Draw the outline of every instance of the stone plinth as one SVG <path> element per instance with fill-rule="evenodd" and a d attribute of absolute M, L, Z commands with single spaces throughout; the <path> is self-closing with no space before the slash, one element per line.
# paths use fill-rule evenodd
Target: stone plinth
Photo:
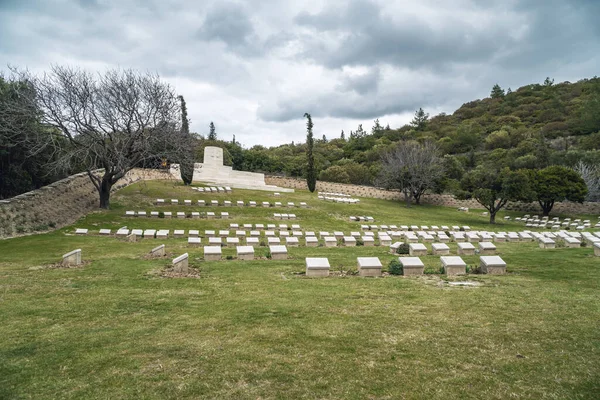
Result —
<path fill-rule="evenodd" d="M 460 255 L 474 255 L 475 253 L 475 248 L 473 244 L 472 243 L 464 242 L 458 242 L 457 245 L 458 249 L 457 253 Z"/>
<path fill-rule="evenodd" d="M 189 272 L 188 265 L 188 253 L 184 253 L 184 254 L 174 259 L 173 258 L 172 265 L 173 263 L 174 272 L 181 273 L 187 273 Z"/>
<path fill-rule="evenodd" d="M 221 246 L 205 246 L 203 250 L 204 250 L 204 259 L 207 261 L 216 261 L 221 260 L 222 252 Z"/>
<path fill-rule="evenodd" d="M 254 247 L 252 246 L 237 246 L 236 251 L 237 249 L 237 258 L 240 260 L 254 260 Z"/>
<path fill-rule="evenodd" d="M 64 266 L 76 265 L 80 265 L 82 261 L 81 254 L 82 254 L 82 250 L 81 249 L 77 249 L 63 255 L 62 258 L 62 263 L 60 263 Z"/>
<path fill-rule="evenodd" d="M 354 237 L 350 236 L 343 236 L 344 246 L 349 247 L 357 246 L 356 245 L 356 240 Z"/>
<path fill-rule="evenodd" d="M 283 260 L 287 259 L 287 250 L 286 246 L 280 245 L 270 245 L 269 248 L 271 254 L 271 258 L 274 260 Z"/>
<path fill-rule="evenodd" d="M 496 252 L 496 247 L 493 243 L 489 242 L 480 242 L 478 246 L 479 248 L 479 253 L 482 255 L 494 255 Z"/>
<path fill-rule="evenodd" d="M 188 237 L 188 245 L 192 247 L 196 247 L 200 246 L 201 242 L 201 238 L 197 237 Z"/>
<path fill-rule="evenodd" d="M 399 260 L 403 267 L 403 275 L 423 275 L 424 269 L 424 265 L 422 261 L 417 257 L 399 257 Z"/>
<path fill-rule="evenodd" d="M 435 255 L 446 255 L 450 254 L 450 250 L 448 246 L 444 243 L 432 243 L 432 254 Z"/>
<path fill-rule="evenodd" d="M 358 257 L 357 260 L 359 275 L 362 276 L 381 276 L 382 265 L 380 260 L 376 257 Z"/>
<path fill-rule="evenodd" d="M 458 256 L 441 256 L 440 259 L 443 268 L 446 275 L 461 275 L 466 274 L 466 264 L 462 258 Z"/>
<path fill-rule="evenodd" d="M 166 252 L 165 251 L 165 245 L 163 244 L 160 245 L 154 248 L 150 251 L 150 255 L 154 257 L 160 257 L 165 256 Z"/>
<path fill-rule="evenodd" d="M 337 240 L 335 237 L 331 236 L 326 236 L 324 237 L 325 247 L 336 247 L 337 245 Z"/>
<path fill-rule="evenodd" d="M 313 277 L 324 277 L 329 275 L 330 264 L 327 258 L 306 258 L 306 276 Z"/>
<path fill-rule="evenodd" d="M 538 239 L 539 245 L 539 247 L 545 249 L 554 249 L 556 245 L 554 240 L 551 239 L 546 237 L 541 237 Z"/>
<path fill-rule="evenodd" d="M 314 236 L 306 236 L 305 238 L 306 246 L 309 247 L 317 247 L 318 245 L 318 239 Z"/>
<path fill-rule="evenodd" d="M 424 244 L 420 243 L 410 243 L 409 246 L 409 255 L 412 256 L 426 256 L 427 254 L 427 248 Z"/>
<path fill-rule="evenodd" d="M 480 264 L 479 266 L 482 273 L 487 274 L 506 274 L 506 263 L 498 256 L 480 256 Z"/>
<path fill-rule="evenodd" d="M 565 237 L 564 239 L 565 245 L 566 247 L 573 248 L 579 248 L 581 245 L 581 241 L 576 238 L 572 237 Z"/>

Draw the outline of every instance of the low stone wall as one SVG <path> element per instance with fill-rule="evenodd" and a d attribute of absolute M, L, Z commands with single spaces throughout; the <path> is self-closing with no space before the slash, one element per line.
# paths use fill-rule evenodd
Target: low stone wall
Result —
<path fill-rule="evenodd" d="M 0 237 L 10 237 L 35 232 L 40 232 L 68 225 L 90 212 L 98 208 L 99 199 L 97 190 L 86 173 L 79 173 L 39 189 L 22 194 L 9 199 L 0 201 Z M 133 169 L 113 187 L 113 192 L 140 180 L 171 179 L 169 173 L 158 170 Z"/>
<path fill-rule="evenodd" d="M 403 200 L 404 196 L 400 191 L 388 190 L 373 187 L 329 182 L 317 181 L 316 190 L 324 192 L 335 192 L 347 194 L 352 196 L 391 200 Z M 449 194 L 425 194 L 420 201 L 424 204 L 428 204 L 458 208 L 463 207 L 482 209 L 483 207 L 479 203 L 474 200 L 458 200 Z M 567 202 L 556 203 L 553 209 L 553 214 L 600 214 L 600 203 L 594 202 L 575 203 Z M 270 176 L 265 176 L 265 182 L 270 185 L 307 190 L 306 180 L 288 177 Z M 538 203 L 525 203 L 513 202 L 507 204 L 506 209 L 509 210 L 535 213 L 541 215 L 541 209 Z"/>

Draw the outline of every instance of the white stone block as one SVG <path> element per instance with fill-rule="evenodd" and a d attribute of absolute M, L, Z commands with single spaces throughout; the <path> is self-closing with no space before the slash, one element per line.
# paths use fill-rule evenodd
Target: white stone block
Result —
<path fill-rule="evenodd" d="M 412 256 L 423 256 L 427 255 L 427 248 L 424 244 L 420 243 L 410 243 L 409 246 L 409 255 Z"/>
<path fill-rule="evenodd" d="M 497 256 L 480 256 L 480 264 L 479 266 L 482 273 L 487 274 L 506 274 L 506 263 L 501 257 Z"/>
<path fill-rule="evenodd" d="M 327 258 L 305 258 L 306 266 L 306 276 L 317 277 L 323 277 L 329 275 L 330 264 Z"/>
<path fill-rule="evenodd" d="M 189 272 L 188 265 L 188 253 L 185 253 L 176 258 L 172 260 L 174 271 L 178 273 L 187 273 Z"/>
<path fill-rule="evenodd" d="M 62 258 L 62 265 L 65 266 L 76 265 L 80 265 L 82 262 L 82 251 L 81 249 L 77 249 L 63 255 Z"/>
<path fill-rule="evenodd" d="M 462 258 L 458 256 L 441 256 L 440 259 L 443 268 L 446 275 L 461 275 L 466 274 L 466 264 Z"/>
<path fill-rule="evenodd" d="M 160 257 L 165 256 L 166 252 L 165 251 L 165 245 L 163 244 L 160 245 L 154 248 L 150 251 L 150 255 L 154 257 Z"/>
<path fill-rule="evenodd" d="M 475 248 L 473 244 L 468 242 L 461 242 L 457 243 L 458 248 L 457 253 L 460 255 L 474 255 L 475 253 Z"/>
<path fill-rule="evenodd" d="M 423 275 L 424 269 L 424 265 L 422 261 L 417 257 L 399 257 L 399 260 L 403 267 L 403 275 Z"/>
<path fill-rule="evenodd" d="M 479 251 L 481 255 L 494 255 L 496 252 L 496 247 L 493 243 L 489 242 L 480 242 L 478 245 Z"/>
<path fill-rule="evenodd" d="M 274 260 L 280 260 L 287 259 L 287 250 L 286 246 L 280 245 L 270 245 L 269 248 L 271 254 L 271 258 Z"/>
<path fill-rule="evenodd" d="M 450 250 L 448 246 L 446 244 L 442 243 L 432 243 L 432 254 L 435 255 L 446 255 L 450 254 Z"/>
<path fill-rule="evenodd" d="M 221 246 L 206 246 L 203 248 L 204 254 L 204 259 L 207 261 L 214 261 L 221 260 L 222 252 Z"/>
<path fill-rule="evenodd" d="M 380 260 L 376 257 L 358 257 L 357 260 L 359 275 L 362 276 L 381 276 L 382 265 Z"/>
<path fill-rule="evenodd" d="M 254 247 L 252 246 L 237 246 L 236 250 L 237 252 L 237 258 L 240 260 L 253 260 L 254 258 Z"/>

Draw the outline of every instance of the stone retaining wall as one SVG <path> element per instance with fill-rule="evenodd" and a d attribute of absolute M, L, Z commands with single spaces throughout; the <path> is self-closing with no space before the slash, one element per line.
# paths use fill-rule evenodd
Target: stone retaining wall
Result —
<path fill-rule="evenodd" d="M 352 196 L 391 200 L 403 200 L 404 196 L 400 191 L 388 190 L 373 187 L 320 181 L 317 181 L 316 190 L 324 192 L 334 192 L 348 194 Z M 474 200 L 458 200 L 449 194 L 426 194 L 422 196 L 421 203 L 428 204 L 452 207 L 464 207 L 482 209 L 483 207 Z M 553 214 L 600 214 L 600 203 L 596 202 L 573 203 L 569 202 L 556 203 L 553 209 Z M 293 188 L 296 189 L 307 190 L 306 180 L 288 177 L 270 176 L 265 176 L 265 182 L 270 185 Z M 507 204 L 506 209 L 510 210 L 537 213 L 541 215 L 541 209 L 538 203 L 521 203 L 516 202 Z"/>
<path fill-rule="evenodd" d="M 0 201 L 0 237 L 10 237 L 35 232 L 40 232 L 68 225 L 90 212 L 98 208 L 99 199 L 97 190 L 86 173 L 80 173 L 66 178 L 39 189 L 22 194 L 9 199 Z M 170 179 L 169 173 L 158 170 L 133 169 L 113 187 L 113 192 L 140 180 Z"/>

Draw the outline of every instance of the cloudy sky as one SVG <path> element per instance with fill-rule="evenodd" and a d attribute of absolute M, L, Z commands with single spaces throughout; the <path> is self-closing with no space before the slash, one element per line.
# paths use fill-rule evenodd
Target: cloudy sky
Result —
<path fill-rule="evenodd" d="M 316 136 L 338 137 L 342 129 L 348 132 L 361 122 L 368 131 L 376 118 L 394 128 L 408 122 L 420 106 L 432 115 L 442 112 L 451 113 L 464 102 L 488 96 L 493 84 L 515 88 L 551 77 L 557 82 L 574 81 L 600 74 L 600 0 L 444 0 L 395 1 L 277 0 L 234 1 L 148 0 L 0 0 L 0 70 L 11 64 L 38 72 L 47 70 L 51 64 L 74 65 L 100 72 L 114 66 L 156 71 L 187 99 L 192 131 L 207 134 L 209 122 L 214 121 L 220 138 L 230 140 L 233 135 L 247 147 L 256 144 L 270 145 L 305 140 L 304 112 L 313 114 Z"/>

